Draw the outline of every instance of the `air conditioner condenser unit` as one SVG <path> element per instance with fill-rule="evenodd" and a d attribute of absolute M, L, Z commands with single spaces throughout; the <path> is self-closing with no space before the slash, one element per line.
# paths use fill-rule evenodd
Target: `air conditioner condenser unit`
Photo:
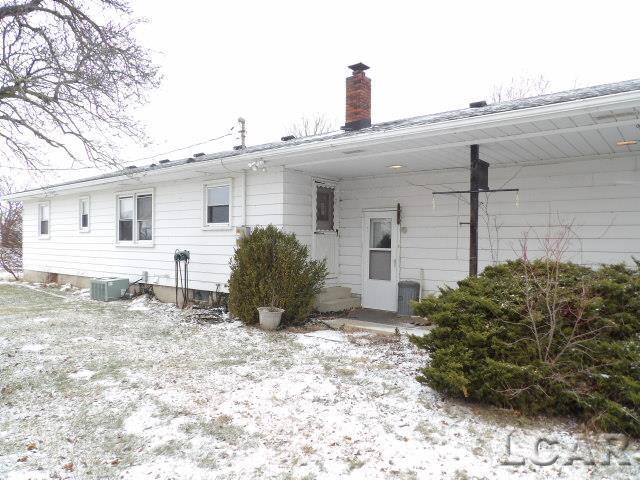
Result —
<path fill-rule="evenodd" d="M 107 301 L 116 300 L 122 298 L 126 293 L 130 283 L 128 278 L 121 278 L 110 277 L 106 278 L 96 278 L 91 280 L 90 296 L 92 300 Z"/>

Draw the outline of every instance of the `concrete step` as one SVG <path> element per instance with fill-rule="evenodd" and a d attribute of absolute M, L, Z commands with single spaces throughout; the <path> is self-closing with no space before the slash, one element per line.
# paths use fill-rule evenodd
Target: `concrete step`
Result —
<path fill-rule="evenodd" d="M 394 324 L 386 324 L 360 320 L 340 318 L 326 320 L 326 323 L 332 327 L 338 329 L 342 329 L 346 331 L 355 330 L 360 330 L 380 334 L 390 335 L 399 334 L 408 334 L 420 336 L 428 334 L 433 327 L 416 326 L 411 324 L 404 323 Z"/>
<path fill-rule="evenodd" d="M 320 312 L 320 313 L 335 312 L 357 308 L 361 306 L 360 298 L 356 297 L 351 297 L 347 298 L 341 298 L 320 302 L 316 302 L 316 310 Z"/>
<path fill-rule="evenodd" d="M 323 288 L 316 298 L 316 302 L 321 303 L 339 299 L 347 299 L 351 298 L 351 288 L 347 287 L 334 286 L 332 287 L 327 287 Z"/>

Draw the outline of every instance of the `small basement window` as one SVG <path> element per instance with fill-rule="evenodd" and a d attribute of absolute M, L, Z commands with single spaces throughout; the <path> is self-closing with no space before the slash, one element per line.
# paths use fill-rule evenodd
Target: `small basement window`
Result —
<path fill-rule="evenodd" d="M 90 204 L 89 197 L 84 197 L 79 199 L 79 226 L 80 232 L 89 232 L 89 220 Z"/>
<path fill-rule="evenodd" d="M 320 186 L 318 184 L 316 192 L 316 231 L 327 231 L 334 230 L 334 207 L 335 189 L 330 187 Z"/>
<path fill-rule="evenodd" d="M 205 226 L 220 227 L 226 227 L 231 225 L 231 199 L 232 191 L 230 181 L 226 181 L 215 184 L 211 184 L 205 185 L 204 192 L 205 205 L 204 220 Z"/>
<path fill-rule="evenodd" d="M 150 243 L 153 239 L 153 195 L 150 193 L 131 193 L 133 194 L 119 195 L 117 198 L 117 236 L 118 242 L 145 243 Z"/>
<path fill-rule="evenodd" d="M 50 207 L 49 201 L 48 202 L 38 204 L 38 233 L 39 237 L 44 238 L 49 238 Z"/>

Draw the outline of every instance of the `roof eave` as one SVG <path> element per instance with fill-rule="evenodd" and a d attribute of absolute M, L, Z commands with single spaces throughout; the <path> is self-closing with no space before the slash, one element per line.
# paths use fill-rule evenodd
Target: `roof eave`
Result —
<path fill-rule="evenodd" d="M 152 170 L 147 169 L 137 172 L 129 172 L 107 178 L 76 182 L 64 185 L 34 189 L 7 195 L 3 199 L 12 201 L 43 197 L 54 193 L 70 191 L 75 189 L 114 183 L 127 179 L 161 175 L 172 172 L 202 168 L 202 163 L 209 161 L 222 160 L 228 165 L 234 165 L 254 159 L 281 158 L 316 152 L 325 149 L 335 149 L 365 143 L 369 145 L 410 136 L 430 136 L 451 133 L 460 133 L 477 129 L 531 121 L 540 121 L 556 117 L 562 114 L 594 113 L 631 107 L 637 107 L 640 100 L 640 91 L 631 91 L 590 98 L 513 110 L 433 123 L 404 126 L 400 128 L 378 131 L 369 131 L 330 140 L 305 143 L 224 157 L 209 155 L 199 158 L 197 162 L 169 166 Z"/>

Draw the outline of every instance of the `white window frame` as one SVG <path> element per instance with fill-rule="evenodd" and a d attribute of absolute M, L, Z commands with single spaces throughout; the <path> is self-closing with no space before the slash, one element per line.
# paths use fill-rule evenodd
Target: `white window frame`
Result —
<path fill-rule="evenodd" d="M 155 202 L 155 192 L 153 188 L 151 189 L 117 192 L 115 196 L 115 242 L 116 246 L 127 247 L 153 247 L 155 244 L 156 233 L 155 224 L 156 217 Z M 137 197 L 151 194 L 152 204 L 152 240 L 138 240 L 137 215 Z M 120 197 L 133 197 L 132 240 L 119 240 L 120 214 Z"/>
<path fill-rule="evenodd" d="M 79 233 L 86 233 L 90 232 L 91 222 L 91 204 L 89 196 L 84 196 L 79 198 L 78 203 L 78 217 Z M 87 226 L 85 227 L 82 226 L 82 205 L 85 201 L 87 205 Z"/>
<path fill-rule="evenodd" d="M 203 184 L 202 199 L 203 230 L 227 230 L 233 227 L 233 178 L 224 178 L 226 179 L 211 180 Z M 208 188 L 227 186 L 229 189 L 229 221 L 224 223 L 208 223 Z"/>
<path fill-rule="evenodd" d="M 45 201 L 37 203 L 37 221 L 38 219 L 37 227 L 38 239 L 49 239 L 51 232 L 51 201 Z M 41 233 L 41 221 L 42 223 L 41 208 L 41 207 L 46 206 L 48 210 L 48 226 L 46 235 Z"/>

